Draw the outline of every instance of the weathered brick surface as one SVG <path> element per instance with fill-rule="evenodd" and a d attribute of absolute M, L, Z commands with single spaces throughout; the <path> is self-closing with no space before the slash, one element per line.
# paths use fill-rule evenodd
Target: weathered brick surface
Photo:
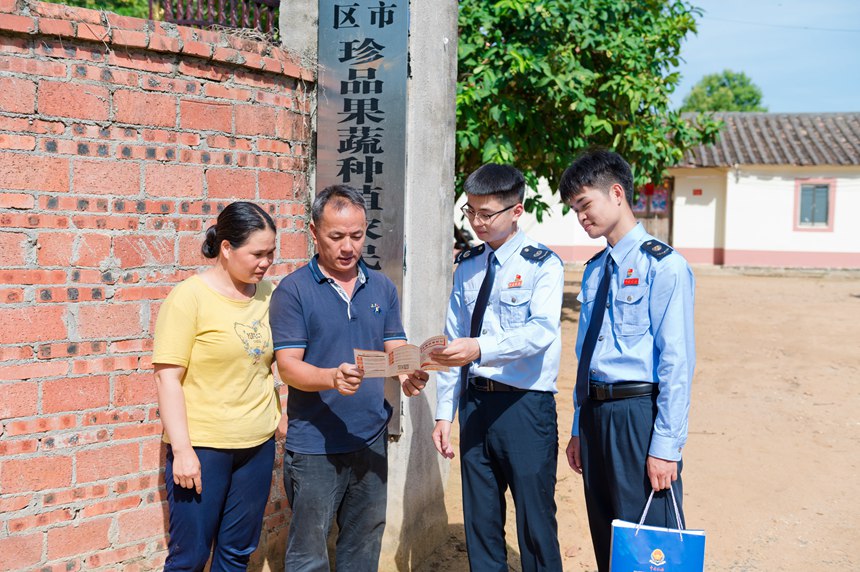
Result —
<path fill-rule="evenodd" d="M 161 302 L 175 284 L 209 264 L 198 252 L 203 232 L 224 205 L 239 199 L 254 201 L 276 215 L 281 233 L 275 279 L 307 257 L 305 197 L 310 110 L 305 90 L 315 77 L 278 48 L 249 40 L 57 4 L 0 0 L 0 399 L 0 570 L 157 570 L 165 558 L 166 499 L 163 474 L 165 453 L 151 368 L 152 334 Z M 272 486 L 273 507 L 266 516 L 261 554 L 281 551 L 288 522 L 279 477 Z"/>

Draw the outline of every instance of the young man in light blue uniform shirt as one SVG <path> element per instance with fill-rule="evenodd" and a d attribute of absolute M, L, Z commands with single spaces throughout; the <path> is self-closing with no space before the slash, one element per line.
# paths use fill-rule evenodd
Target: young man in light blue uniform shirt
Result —
<path fill-rule="evenodd" d="M 579 362 L 575 395 L 575 412 L 572 434 L 566 453 L 572 470 L 583 475 L 587 509 L 598 569 L 602 572 L 609 569 L 612 519 L 638 521 L 652 490 L 656 492 L 645 524 L 678 528 L 669 490 L 671 486 L 681 508 L 681 452 L 686 441 L 691 384 L 695 363 L 693 311 L 695 281 L 685 258 L 647 233 L 636 220 L 629 203 L 633 193 L 633 179 L 629 165 L 617 154 L 600 150 L 582 155 L 563 174 L 560 187 L 561 198 L 575 210 L 579 221 L 591 238 L 605 237 L 609 246 L 587 262 L 578 299 L 582 303 L 576 347 Z"/>
<path fill-rule="evenodd" d="M 436 360 L 453 368 L 437 377 L 437 423 L 432 436 L 438 452 L 449 459 L 454 455 L 449 433 L 457 408 L 460 414 L 460 445 L 466 539 L 471 570 L 508 571 L 505 536 L 505 491 L 509 486 L 514 500 L 522 571 L 562 570 L 557 533 L 555 492 L 558 445 L 557 421 L 554 397 L 561 353 L 560 318 L 564 277 L 562 263 L 552 251 L 528 238 L 516 225 L 523 212 L 524 177 L 512 166 L 488 164 L 475 171 L 466 181 L 467 204 L 462 208 L 478 238 L 485 243 L 459 254 L 446 324 L 446 335 L 452 340 L 446 348 L 433 351 Z"/>

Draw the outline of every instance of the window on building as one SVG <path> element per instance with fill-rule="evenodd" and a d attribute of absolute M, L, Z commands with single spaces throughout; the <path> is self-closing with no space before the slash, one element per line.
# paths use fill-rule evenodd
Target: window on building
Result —
<path fill-rule="evenodd" d="M 800 203 L 799 226 L 826 227 L 829 225 L 830 207 L 829 203 L 830 191 L 830 184 L 802 184 L 800 190 Z"/>

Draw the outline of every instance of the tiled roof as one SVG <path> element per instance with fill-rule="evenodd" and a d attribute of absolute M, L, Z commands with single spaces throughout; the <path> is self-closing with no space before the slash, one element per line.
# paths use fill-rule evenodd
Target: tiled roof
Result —
<path fill-rule="evenodd" d="M 712 145 L 695 147 L 687 151 L 680 166 L 695 167 L 718 167 L 738 165 L 860 165 L 860 112 L 842 113 L 777 113 L 733 112 L 729 113 L 715 113 L 713 117 L 723 120 L 725 124 L 716 143 Z"/>

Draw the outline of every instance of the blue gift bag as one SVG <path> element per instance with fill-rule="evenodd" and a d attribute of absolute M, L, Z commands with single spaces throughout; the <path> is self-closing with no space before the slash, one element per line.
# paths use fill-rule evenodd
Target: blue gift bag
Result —
<path fill-rule="evenodd" d="M 643 525 L 653 494 L 652 490 L 639 524 L 615 519 L 612 523 L 610 572 L 702 572 L 704 567 L 705 532 L 701 530 L 674 529 Z M 681 522 L 673 490 L 670 489 L 676 516 L 676 522 Z"/>

